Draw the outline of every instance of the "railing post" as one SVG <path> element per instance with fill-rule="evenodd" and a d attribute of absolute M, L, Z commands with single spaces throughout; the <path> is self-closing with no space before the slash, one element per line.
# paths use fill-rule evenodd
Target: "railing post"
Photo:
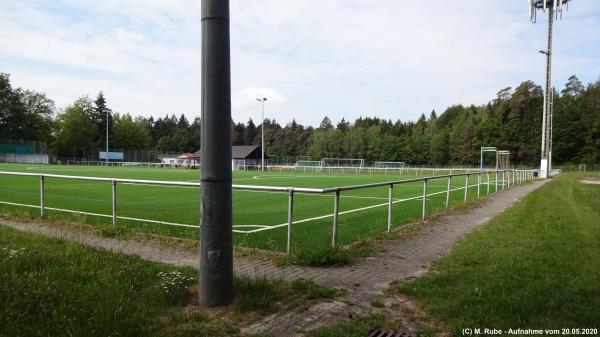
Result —
<path fill-rule="evenodd" d="M 335 194 L 334 205 L 333 223 L 332 244 L 332 248 L 335 248 L 337 240 L 337 230 L 339 211 L 339 203 L 340 191 L 336 190 Z"/>
<path fill-rule="evenodd" d="M 481 198 L 480 197 L 480 193 L 481 177 L 481 172 L 479 172 L 477 176 L 477 199 Z"/>
<path fill-rule="evenodd" d="M 44 182 L 44 175 L 40 175 L 40 216 L 43 217 L 44 217 L 44 210 L 45 204 L 44 206 L 45 201 Z"/>
<path fill-rule="evenodd" d="M 446 198 L 445 209 L 448 210 L 449 206 L 450 199 L 451 185 L 452 176 L 450 175 L 448 176 L 447 189 Z"/>
<path fill-rule="evenodd" d="M 117 220 L 117 182 L 114 180 L 112 180 L 112 223 L 113 227 L 116 226 Z"/>
<path fill-rule="evenodd" d="M 290 255 L 292 251 L 292 235 L 293 213 L 293 209 L 294 189 L 290 188 L 288 192 L 288 221 L 287 242 L 287 254 Z"/>
<path fill-rule="evenodd" d="M 470 175 L 466 174 L 465 184 L 464 199 L 464 204 L 466 204 L 468 196 L 468 188 L 469 180 L 469 176 Z"/>
<path fill-rule="evenodd" d="M 392 220 L 393 214 L 392 210 L 393 200 L 393 184 L 389 184 L 388 195 L 388 220 L 388 225 L 387 229 L 388 233 L 391 233 L 392 229 Z"/>
<path fill-rule="evenodd" d="M 490 194 L 490 175 L 488 171 L 486 174 L 487 189 L 486 196 Z"/>
<path fill-rule="evenodd" d="M 505 179 L 506 181 L 505 177 L 506 177 L 505 171 L 502 171 L 502 190 L 506 189 L 505 188 L 505 183 L 506 185 Z"/>
<path fill-rule="evenodd" d="M 495 174 L 495 192 L 499 191 L 498 190 L 498 171 L 496 171 Z"/>
<path fill-rule="evenodd" d="M 426 206 L 427 188 L 427 179 L 424 179 L 423 182 L 423 186 L 422 205 L 422 219 L 424 220 L 426 216 Z"/>

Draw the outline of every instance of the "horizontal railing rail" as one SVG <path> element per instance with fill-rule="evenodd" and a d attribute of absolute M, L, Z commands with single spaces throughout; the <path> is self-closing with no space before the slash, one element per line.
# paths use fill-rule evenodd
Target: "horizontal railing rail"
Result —
<path fill-rule="evenodd" d="M 287 252 L 291 253 L 292 237 L 292 225 L 305 222 L 333 217 L 332 230 L 332 248 L 337 245 L 338 224 L 340 215 L 381 207 L 387 206 L 387 231 L 391 232 L 393 224 L 393 205 L 397 203 L 420 199 L 422 203 L 422 220 L 427 216 L 427 197 L 446 193 L 445 210 L 449 208 L 451 191 L 464 190 L 464 204 L 468 199 L 468 189 L 477 186 L 477 198 L 480 198 L 482 185 L 486 187 L 486 195 L 490 195 L 490 190 L 493 186 L 494 192 L 498 191 L 499 175 L 502 189 L 507 188 L 535 178 L 536 170 L 524 169 L 510 169 L 508 170 L 489 170 L 433 176 L 356 185 L 334 187 L 321 189 L 313 188 L 249 185 L 232 184 L 232 190 L 269 191 L 286 193 L 288 197 L 287 223 L 272 226 L 258 225 L 245 225 L 233 226 L 239 228 L 255 228 L 248 230 L 233 229 L 235 233 L 250 234 L 287 226 Z M 33 205 L 0 200 L 0 204 L 25 207 L 40 208 L 40 216 L 44 216 L 46 210 L 101 217 L 112 218 L 112 223 L 115 227 L 118 219 L 165 225 L 193 228 L 199 228 L 199 225 L 184 224 L 172 222 L 117 215 L 117 184 L 133 184 L 158 186 L 201 187 L 201 182 L 189 182 L 96 177 L 35 173 L 4 171 L 0 171 L 0 175 L 4 175 L 38 177 L 40 186 L 39 193 L 39 205 Z M 112 215 L 45 206 L 45 182 L 46 178 L 106 182 L 112 183 Z M 293 221 L 294 197 L 297 193 L 320 194 L 333 194 L 334 198 L 333 213 L 296 221 Z M 342 192 L 354 190 L 382 187 L 388 187 L 388 197 L 386 202 L 357 209 L 340 212 L 340 196 Z M 393 199 L 394 187 L 416 182 L 423 183 L 422 193 L 418 196 L 400 199 Z M 432 193 L 428 193 L 428 183 L 433 180 L 447 179 L 447 185 L 446 190 Z M 452 179 L 465 177 L 464 187 L 452 188 Z M 477 175 L 477 183 L 470 185 L 469 178 Z M 492 183 L 490 178 L 493 173 L 495 179 Z M 483 180 L 483 176 L 487 177 L 484 184 Z"/>

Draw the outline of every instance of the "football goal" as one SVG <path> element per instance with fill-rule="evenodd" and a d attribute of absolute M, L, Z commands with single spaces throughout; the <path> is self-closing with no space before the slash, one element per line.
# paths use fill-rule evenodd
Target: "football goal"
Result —
<path fill-rule="evenodd" d="M 247 167 L 246 160 L 242 159 L 235 159 L 233 160 L 232 161 L 232 170 L 235 171 L 246 171 L 247 169 Z"/>
<path fill-rule="evenodd" d="M 354 168 L 360 168 L 364 167 L 364 159 L 358 159 L 338 158 L 323 158 L 321 161 L 321 166 L 324 167 L 328 167 L 335 168 L 339 167 Z"/>
<path fill-rule="evenodd" d="M 510 152 L 508 151 L 498 151 L 497 153 L 498 157 L 497 161 L 498 161 L 497 167 L 501 170 L 505 170 L 510 168 Z"/>
<path fill-rule="evenodd" d="M 498 170 L 498 152 L 496 147 L 481 147 L 480 152 L 480 171 L 489 170 Z"/>
<path fill-rule="evenodd" d="M 374 162 L 373 168 L 377 170 L 383 170 L 386 174 L 388 170 L 393 171 L 391 172 L 397 171 L 400 173 L 402 173 L 404 166 L 405 168 L 405 163 L 403 162 L 397 162 L 381 161 L 378 161 Z"/>
<path fill-rule="evenodd" d="M 295 166 L 296 170 L 300 169 L 306 172 L 308 168 L 308 170 L 320 171 L 321 165 L 321 161 L 302 160 L 298 160 Z"/>
<path fill-rule="evenodd" d="M 168 167 L 172 167 L 177 164 L 154 163 L 150 162 L 134 162 L 108 161 L 110 162 L 102 161 L 87 161 L 67 160 L 66 165 L 89 166 L 133 166 L 154 167 L 159 168 Z"/>

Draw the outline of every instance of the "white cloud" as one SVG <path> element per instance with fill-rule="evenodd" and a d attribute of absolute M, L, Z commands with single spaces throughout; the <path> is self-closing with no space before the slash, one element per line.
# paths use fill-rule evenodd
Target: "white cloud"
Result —
<path fill-rule="evenodd" d="M 252 87 L 248 87 L 237 92 L 233 99 L 232 105 L 234 109 L 241 109 L 248 108 L 252 106 L 256 106 L 258 102 L 257 99 L 262 98 L 267 98 L 267 104 L 281 104 L 286 103 L 287 99 L 284 95 L 272 89 L 266 88 Z"/>

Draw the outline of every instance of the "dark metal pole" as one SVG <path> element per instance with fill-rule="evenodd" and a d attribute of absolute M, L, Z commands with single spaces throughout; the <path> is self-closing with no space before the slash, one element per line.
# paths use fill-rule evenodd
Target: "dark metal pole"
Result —
<path fill-rule="evenodd" d="M 201 186 L 202 202 L 201 206 L 202 212 L 199 281 L 199 296 L 200 304 L 205 307 L 216 307 L 230 303 L 233 298 L 233 257 L 232 234 L 232 179 L 231 162 L 232 158 L 231 133 L 230 41 L 229 0 L 202 0 L 202 118 L 201 147 L 202 169 Z"/>

